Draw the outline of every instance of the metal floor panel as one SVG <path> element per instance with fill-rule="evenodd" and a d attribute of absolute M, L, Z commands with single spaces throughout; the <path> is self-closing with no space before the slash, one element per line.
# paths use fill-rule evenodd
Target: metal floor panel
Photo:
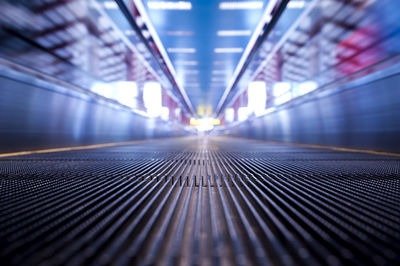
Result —
<path fill-rule="evenodd" d="M 396 265 L 400 264 L 400 159 L 395 157 L 314 149 L 221 137 L 187 137 L 125 146 L 0 158 L 0 265 L 152 265 L 187 265 L 191 264 L 212 265 Z"/>

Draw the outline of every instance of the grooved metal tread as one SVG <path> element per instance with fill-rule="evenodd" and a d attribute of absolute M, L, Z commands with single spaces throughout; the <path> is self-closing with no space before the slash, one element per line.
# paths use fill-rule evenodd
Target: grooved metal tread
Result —
<path fill-rule="evenodd" d="M 186 137 L 137 144 L 96 149 L 0 158 L 0 264 L 8 265 L 202 265 L 400 265 L 400 158 L 290 146 L 222 137 Z"/>

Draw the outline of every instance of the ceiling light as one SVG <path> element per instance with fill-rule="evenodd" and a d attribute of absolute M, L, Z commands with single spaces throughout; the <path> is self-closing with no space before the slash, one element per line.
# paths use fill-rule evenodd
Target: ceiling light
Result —
<path fill-rule="evenodd" d="M 201 84 L 197 83 L 186 83 L 185 85 L 189 87 L 197 87 Z"/>
<path fill-rule="evenodd" d="M 247 36 L 251 35 L 251 31 L 249 30 L 221 30 L 217 32 L 218 37 L 219 36 Z"/>
<path fill-rule="evenodd" d="M 228 61 L 214 61 L 213 64 L 216 65 L 220 66 L 221 65 L 228 65 L 232 63 Z"/>
<path fill-rule="evenodd" d="M 216 53 L 241 53 L 243 50 L 243 48 L 237 47 L 234 47 L 230 48 L 215 48 L 214 51 Z"/>
<path fill-rule="evenodd" d="M 213 82 L 217 82 L 221 81 L 221 82 L 225 81 L 225 78 L 217 78 L 215 77 L 211 79 Z"/>
<path fill-rule="evenodd" d="M 103 4 L 106 9 L 118 9 L 118 4 L 114 1 L 105 1 Z"/>
<path fill-rule="evenodd" d="M 246 1 L 240 2 L 234 1 L 236 2 L 221 2 L 219 5 L 219 9 L 223 10 L 227 10 L 246 9 L 261 9 L 263 6 L 263 2 L 261 1 Z"/>
<path fill-rule="evenodd" d="M 192 31 L 166 31 L 165 34 L 169 36 L 190 36 L 194 35 L 194 32 Z"/>
<path fill-rule="evenodd" d="M 194 77 L 190 78 L 185 78 L 184 82 L 185 81 L 187 83 L 194 82 L 198 83 L 200 81 L 196 78 L 198 77 Z"/>
<path fill-rule="evenodd" d="M 305 1 L 291 1 L 287 4 L 287 8 L 296 8 L 301 9 L 299 8 L 304 8 L 305 4 L 306 4 Z"/>
<path fill-rule="evenodd" d="M 197 70 L 184 70 L 183 73 L 186 74 L 197 74 L 200 72 Z"/>
<path fill-rule="evenodd" d="M 183 1 L 174 2 L 170 1 L 151 1 L 146 3 L 149 9 L 169 10 L 190 10 L 192 7 L 191 2 Z"/>
<path fill-rule="evenodd" d="M 226 74 L 226 71 L 224 70 L 214 70 L 213 69 L 212 74 L 216 75 L 221 74 Z"/>
<path fill-rule="evenodd" d="M 196 51 L 196 49 L 194 48 L 167 48 L 167 51 L 170 53 L 195 53 Z"/>
<path fill-rule="evenodd" d="M 178 65 L 193 66 L 195 66 L 199 63 L 196 61 L 190 61 L 178 60 L 180 61 L 175 61 L 175 64 Z"/>

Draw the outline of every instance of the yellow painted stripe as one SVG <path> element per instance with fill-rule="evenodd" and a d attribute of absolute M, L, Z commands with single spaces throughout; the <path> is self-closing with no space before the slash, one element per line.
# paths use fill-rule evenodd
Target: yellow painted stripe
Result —
<path fill-rule="evenodd" d="M 34 154 L 49 153 L 67 151 L 79 150 L 94 149 L 98 148 L 109 147 L 125 145 L 129 145 L 148 142 L 157 140 L 161 140 L 159 139 L 153 139 L 149 140 L 142 140 L 123 142 L 119 142 L 109 143 L 99 144 L 80 146 L 67 147 L 36 150 L 26 151 L 7 153 L 0 154 L 0 158 L 3 157 L 16 156 Z"/>
<path fill-rule="evenodd" d="M 137 144 L 142 143 L 161 140 L 163 139 L 151 139 L 149 140 L 142 140 L 123 142 L 119 142 L 109 143 L 90 145 L 69 147 L 57 148 L 38 150 L 26 151 L 7 153 L 0 154 L 0 158 L 4 157 L 26 155 L 33 154 L 48 153 L 66 151 L 92 149 L 117 146 Z M 323 149 L 327 149 L 346 152 L 363 153 L 369 154 L 389 156 L 393 156 L 400 157 L 400 153 L 383 152 L 371 150 L 355 149 L 339 147 L 309 144 L 305 144 L 284 142 L 279 142 L 266 140 L 246 139 L 248 140 L 265 142 L 273 144 L 287 145 L 303 147 L 310 148 Z"/>
<path fill-rule="evenodd" d="M 376 155 L 393 156 L 400 157 L 400 153 L 385 152 L 370 150 L 356 149 L 340 147 L 330 146 L 319 145 L 309 144 L 294 143 L 288 142 L 281 142 L 265 140 L 261 140 L 245 138 L 247 140 L 259 141 L 274 144 L 286 145 L 304 147 L 308 148 L 325 149 L 347 152 L 359 153 L 372 154 Z"/>
<path fill-rule="evenodd" d="M 304 147 L 322 149 L 328 149 L 338 151 L 349 152 L 358 153 L 362 153 L 378 155 L 393 156 L 400 157 L 400 153 L 383 152 L 371 150 L 356 149 L 340 147 L 331 146 L 317 145 L 310 144 L 288 143 L 284 143 L 286 144 Z"/>

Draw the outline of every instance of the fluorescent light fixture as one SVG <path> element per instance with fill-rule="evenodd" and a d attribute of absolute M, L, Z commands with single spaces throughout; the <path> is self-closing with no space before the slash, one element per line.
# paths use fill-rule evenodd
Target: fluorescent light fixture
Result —
<path fill-rule="evenodd" d="M 198 82 L 198 78 L 195 76 L 191 76 L 189 77 L 185 77 L 184 81 L 187 82 Z"/>
<path fill-rule="evenodd" d="M 275 96 L 274 103 L 275 105 L 279 105 L 284 103 L 287 102 L 292 99 L 292 83 L 288 82 L 278 82 L 273 85 L 273 92 L 274 98 Z"/>
<path fill-rule="evenodd" d="M 119 8 L 117 3 L 114 1 L 107 1 L 103 2 L 104 7 L 107 9 L 117 9 Z"/>
<path fill-rule="evenodd" d="M 237 47 L 233 47 L 229 48 L 215 48 L 214 51 L 216 53 L 241 53 L 243 50 L 243 48 Z"/>
<path fill-rule="evenodd" d="M 197 70 L 183 70 L 183 74 L 197 74 L 200 72 Z"/>
<path fill-rule="evenodd" d="M 163 10 L 188 10 L 192 9 L 192 5 L 191 2 L 185 1 L 179 1 L 175 2 L 171 1 L 151 1 L 147 2 L 148 9 Z"/>
<path fill-rule="evenodd" d="M 176 63 L 174 64 L 179 65 L 190 66 L 194 66 L 198 65 L 198 62 L 196 61 L 189 61 L 183 60 L 179 60 L 174 62 Z"/>
<path fill-rule="evenodd" d="M 264 112 L 265 106 L 266 108 L 267 92 L 266 83 L 262 81 L 253 81 L 255 82 L 250 82 L 248 88 L 248 107 L 250 112 L 254 112 L 256 116 L 260 115 Z"/>
<path fill-rule="evenodd" d="M 276 82 L 273 86 L 273 95 L 276 97 L 278 97 L 290 91 L 291 89 L 291 83 L 287 82 Z"/>
<path fill-rule="evenodd" d="M 248 36 L 252 33 L 251 32 L 250 30 L 219 30 L 221 31 L 217 31 L 217 35 L 220 36 Z"/>
<path fill-rule="evenodd" d="M 274 100 L 275 105 L 279 105 L 287 102 L 291 100 L 292 98 L 292 97 L 291 93 L 287 93 L 285 94 L 280 96 Z"/>
<path fill-rule="evenodd" d="M 169 118 L 169 108 L 167 107 L 162 107 L 161 110 L 161 119 L 167 121 Z"/>
<path fill-rule="evenodd" d="M 261 1 L 231 1 L 229 2 L 220 2 L 219 7 L 219 9 L 224 10 L 236 10 L 257 9 L 261 9 L 263 6 L 263 2 Z"/>
<path fill-rule="evenodd" d="M 137 107 L 137 102 L 138 90 L 137 85 L 135 82 L 129 81 L 121 81 L 113 83 L 115 87 L 116 91 L 115 95 L 115 99 L 120 102 L 120 103 L 130 107 L 133 108 Z"/>
<path fill-rule="evenodd" d="M 180 108 L 176 108 L 174 111 L 175 115 L 175 119 L 176 118 L 180 117 L 181 113 L 181 109 Z"/>
<path fill-rule="evenodd" d="M 198 87 L 201 85 L 198 83 L 186 83 L 185 85 L 188 87 Z"/>
<path fill-rule="evenodd" d="M 308 81 L 300 83 L 297 89 L 298 89 L 298 96 L 306 94 L 318 88 L 318 83 L 317 83 L 314 81 Z"/>
<path fill-rule="evenodd" d="M 214 75 L 218 75 L 225 74 L 228 72 L 224 70 L 213 70 L 212 73 Z"/>
<path fill-rule="evenodd" d="M 291 1 L 287 4 L 287 8 L 294 9 L 299 9 L 304 8 L 306 3 L 304 2 L 306 1 Z"/>
<path fill-rule="evenodd" d="M 170 53 L 195 53 L 196 51 L 196 49 L 194 48 L 167 48 L 167 51 Z"/>
<path fill-rule="evenodd" d="M 226 108 L 225 111 L 225 121 L 229 123 L 234 122 L 234 109 L 232 108 Z"/>
<path fill-rule="evenodd" d="M 110 83 L 101 82 L 97 82 L 92 85 L 91 90 L 92 91 L 104 97 L 109 98 L 113 98 L 114 88 Z"/>
<path fill-rule="evenodd" d="M 249 115 L 249 111 L 247 107 L 242 107 L 238 108 L 238 121 L 243 121 L 247 119 Z"/>
<path fill-rule="evenodd" d="M 147 114 L 152 117 L 156 117 L 161 115 L 162 111 L 162 91 L 160 83 L 156 82 L 147 82 L 144 84 L 143 91 L 143 98 L 144 104 L 147 110 Z"/>
<path fill-rule="evenodd" d="M 219 81 L 223 82 L 226 81 L 225 78 L 221 78 L 213 77 L 211 80 L 214 82 L 219 82 Z"/>
<path fill-rule="evenodd" d="M 215 85 L 216 84 L 211 84 L 210 87 L 212 89 L 220 89 L 225 87 L 225 84 Z"/>
<path fill-rule="evenodd" d="M 194 35 L 194 32 L 192 31 L 166 31 L 165 34 L 169 36 L 190 36 Z"/>
<path fill-rule="evenodd" d="M 228 61 L 214 61 L 213 64 L 215 65 L 219 65 L 217 66 L 222 65 L 228 65 L 232 63 Z"/>

